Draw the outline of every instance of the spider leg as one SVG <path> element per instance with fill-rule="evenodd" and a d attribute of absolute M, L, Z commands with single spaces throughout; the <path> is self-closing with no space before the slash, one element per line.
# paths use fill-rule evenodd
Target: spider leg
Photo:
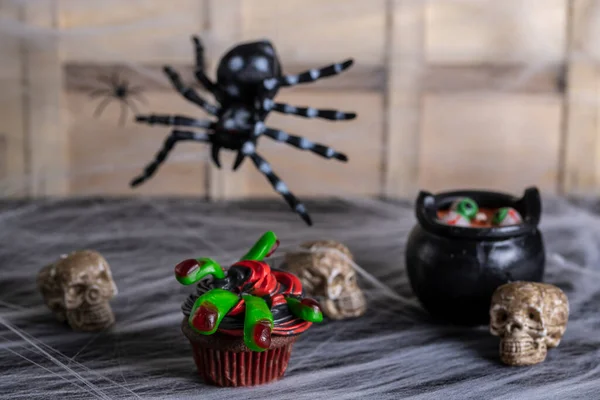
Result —
<path fill-rule="evenodd" d="M 234 171 L 238 169 L 241 165 L 245 159 L 246 153 L 245 155 L 243 151 L 239 151 L 234 162 L 233 169 Z"/>
<path fill-rule="evenodd" d="M 298 107 L 283 103 L 277 103 L 268 98 L 263 101 L 263 108 L 267 111 L 275 111 L 281 113 L 295 115 L 307 118 L 320 118 L 330 120 L 350 120 L 356 117 L 356 113 L 348 113 L 331 109 L 318 109 L 310 107 Z"/>
<path fill-rule="evenodd" d="M 220 158 L 220 154 L 221 146 L 220 146 L 213 144 L 211 148 L 211 156 L 216 166 L 220 169 L 221 167 Z"/>
<path fill-rule="evenodd" d="M 257 169 L 266 176 L 269 181 L 276 192 L 280 194 L 294 211 L 298 213 L 303 220 L 310 226 L 313 224 L 305 206 L 289 191 L 286 185 L 273 171 L 269 163 L 259 155 L 253 151 L 249 155 Z"/>
<path fill-rule="evenodd" d="M 112 88 L 115 84 L 114 79 L 108 76 L 98 76 L 97 79 L 98 81 L 106 84 Z"/>
<path fill-rule="evenodd" d="M 216 115 L 218 111 L 217 107 L 209 103 L 205 100 L 199 96 L 197 92 L 191 88 L 184 85 L 178 73 L 168 66 L 164 66 L 164 71 L 177 91 L 185 98 L 191 102 L 196 104 L 205 110 L 212 115 Z"/>
<path fill-rule="evenodd" d="M 145 167 L 141 175 L 132 180 L 130 184 L 133 187 L 137 186 L 153 176 L 158 167 L 164 162 L 176 143 L 180 141 L 189 141 L 210 142 L 210 137 L 208 134 L 189 131 L 173 130 L 169 136 L 165 141 L 162 148 L 156 155 L 154 160 Z"/>
<path fill-rule="evenodd" d="M 97 89 L 90 92 L 89 95 L 90 98 L 94 98 L 103 95 L 109 96 L 111 92 L 109 89 Z"/>
<path fill-rule="evenodd" d="M 349 59 L 339 63 L 332 64 L 318 69 L 312 69 L 296 75 L 286 75 L 276 78 L 267 79 L 262 83 L 267 90 L 271 90 L 278 86 L 281 87 L 294 86 L 298 84 L 313 82 L 319 79 L 339 74 L 350 67 L 353 63 L 353 59 Z"/>
<path fill-rule="evenodd" d="M 132 99 L 129 99 L 125 98 L 121 100 L 132 110 L 134 114 L 139 114 L 139 112 Z"/>
<path fill-rule="evenodd" d="M 186 126 L 202 128 L 211 128 L 214 126 L 214 122 L 207 120 L 199 120 L 184 116 L 178 115 L 165 115 L 151 114 L 149 115 L 139 115 L 136 117 L 136 121 L 146 123 L 150 125 L 159 124 L 159 125 L 176 126 Z"/>
<path fill-rule="evenodd" d="M 143 105 L 148 105 L 148 102 L 144 95 L 142 95 L 142 89 L 137 87 L 129 90 L 130 96 L 129 96 L 132 100 L 136 100 L 140 101 Z"/>
<path fill-rule="evenodd" d="M 322 157 L 329 159 L 334 158 L 344 162 L 348 160 L 346 155 L 338 152 L 332 148 L 319 143 L 314 143 L 309 140 L 299 136 L 289 134 L 283 131 L 265 127 L 264 125 L 259 125 L 258 131 L 262 134 L 268 136 L 276 141 L 285 143 L 302 150 L 308 150 Z"/>
<path fill-rule="evenodd" d="M 204 46 L 198 36 L 193 36 L 192 39 L 194 44 L 196 60 L 195 75 L 198 80 L 202 85 L 205 89 L 214 94 L 216 90 L 216 85 L 206 76 L 205 71 Z"/>
<path fill-rule="evenodd" d="M 96 109 L 94 113 L 94 117 L 97 118 L 100 116 L 106 107 L 111 101 L 114 98 L 110 97 L 108 97 L 106 98 L 100 102 Z"/>
<path fill-rule="evenodd" d="M 121 104 L 121 110 L 119 120 L 119 125 L 122 126 L 125 124 L 125 121 L 127 113 L 127 104 L 125 100 L 124 100 L 120 102 Z"/>

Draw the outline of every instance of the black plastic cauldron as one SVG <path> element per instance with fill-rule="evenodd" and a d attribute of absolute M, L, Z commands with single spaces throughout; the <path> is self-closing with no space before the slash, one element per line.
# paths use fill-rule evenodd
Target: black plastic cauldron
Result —
<path fill-rule="evenodd" d="M 406 251 L 406 266 L 412 289 L 424 307 L 436 318 L 447 322 L 464 325 L 488 324 L 491 297 L 498 286 L 513 281 L 541 281 L 544 273 L 545 256 L 542 235 L 538 229 L 541 213 L 541 203 L 539 191 L 533 187 L 527 189 L 520 199 L 507 194 L 487 191 L 468 190 L 440 193 L 436 195 L 422 191 L 417 198 L 416 209 L 417 224 L 413 229 L 408 239 Z M 523 216 L 523 223 L 518 225 L 484 228 L 449 226 L 438 220 L 437 211 L 449 208 L 452 202 L 459 197 L 470 197 L 484 208 L 513 207 Z"/>

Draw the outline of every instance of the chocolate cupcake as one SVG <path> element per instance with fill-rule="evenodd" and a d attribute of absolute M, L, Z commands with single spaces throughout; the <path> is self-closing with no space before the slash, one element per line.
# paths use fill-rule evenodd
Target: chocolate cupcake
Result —
<path fill-rule="evenodd" d="M 321 322 L 323 318 L 320 307 L 314 299 L 306 298 L 299 279 L 290 273 L 271 268 L 263 260 L 275 251 L 279 243 L 273 232 L 266 232 L 247 254 L 225 271 L 217 262 L 209 258 L 189 259 L 181 262 L 174 268 L 177 281 L 185 285 L 197 283 L 196 292 L 188 297 L 181 308 L 185 316 L 182 325 L 182 331 L 191 343 L 195 362 L 199 373 L 207 383 L 219 386 L 248 386 L 264 384 L 281 378 L 286 370 L 293 345 L 298 335 L 308 329 L 315 322 Z"/>

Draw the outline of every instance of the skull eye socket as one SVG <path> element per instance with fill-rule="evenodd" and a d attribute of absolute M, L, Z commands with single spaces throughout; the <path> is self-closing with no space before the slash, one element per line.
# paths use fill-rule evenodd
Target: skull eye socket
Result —
<path fill-rule="evenodd" d="M 68 294 L 71 295 L 75 296 L 80 294 L 86 289 L 81 285 L 80 285 L 76 284 L 78 285 L 73 285 L 68 288 Z"/>
<path fill-rule="evenodd" d="M 496 314 L 496 320 L 501 323 L 505 323 L 508 319 L 508 313 L 505 311 L 507 310 L 499 310 Z"/>
<path fill-rule="evenodd" d="M 346 280 L 346 284 L 355 284 L 356 282 L 356 277 L 353 273 L 352 275 L 347 276 Z"/>
<path fill-rule="evenodd" d="M 539 312 L 536 310 L 532 308 L 531 307 L 528 311 L 528 318 L 532 321 L 537 322 L 541 321 L 540 320 Z"/>

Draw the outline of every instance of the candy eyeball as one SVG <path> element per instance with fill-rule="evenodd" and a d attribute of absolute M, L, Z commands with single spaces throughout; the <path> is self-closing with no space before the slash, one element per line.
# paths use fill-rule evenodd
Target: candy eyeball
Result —
<path fill-rule="evenodd" d="M 497 210 L 494 214 L 492 221 L 492 225 L 497 226 L 503 226 L 516 225 L 522 223 L 523 219 L 519 212 L 513 208 L 509 207 L 504 207 Z"/>
<path fill-rule="evenodd" d="M 442 220 L 445 224 L 454 226 L 469 227 L 471 226 L 471 221 L 463 215 L 459 213 L 454 211 L 449 211 L 442 219 Z"/>
<path fill-rule="evenodd" d="M 469 221 L 475 217 L 479 211 L 479 208 L 477 204 L 473 199 L 466 197 L 455 200 L 450 207 L 450 211 L 460 214 L 464 217 Z"/>

